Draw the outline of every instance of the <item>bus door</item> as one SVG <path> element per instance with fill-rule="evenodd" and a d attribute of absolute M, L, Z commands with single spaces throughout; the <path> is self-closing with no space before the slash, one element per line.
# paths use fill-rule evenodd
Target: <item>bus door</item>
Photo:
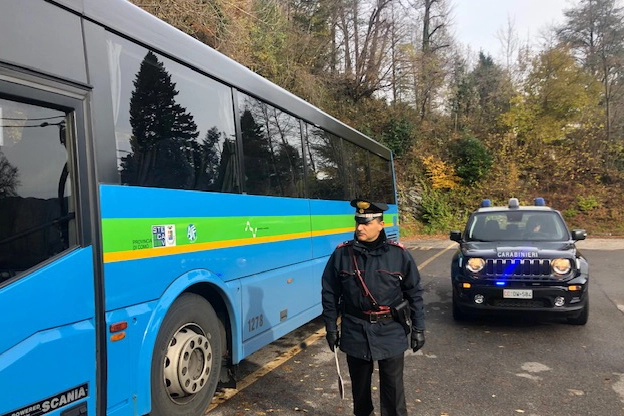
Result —
<path fill-rule="evenodd" d="M 82 162 L 86 153 L 84 136 L 83 99 L 75 94 L 66 95 L 51 88 L 41 89 L 33 86 L 32 76 L 27 85 L 18 79 L 13 80 L 5 72 L 0 74 L 0 211 L 0 355 L 0 416 L 13 415 L 28 416 L 45 415 L 95 415 L 96 374 L 95 283 L 93 250 L 90 245 L 89 221 L 86 208 L 88 193 L 84 188 L 78 193 L 78 181 L 86 183 L 88 176 Z"/>

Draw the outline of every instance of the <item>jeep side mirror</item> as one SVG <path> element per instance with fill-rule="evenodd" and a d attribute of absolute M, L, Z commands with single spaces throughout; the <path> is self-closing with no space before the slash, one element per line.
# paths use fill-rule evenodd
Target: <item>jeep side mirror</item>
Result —
<path fill-rule="evenodd" d="M 586 230 L 582 229 L 575 229 L 571 231 L 572 237 L 572 239 L 576 241 L 581 240 L 585 240 L 587 235 Z"/>
<path fill-rule="evenodd" d="M 454 241 L 459 243 L 461 241 L 462 235 L 461 231 L 457 230 L 451 230 L 449 236 L 450 240 Z"/>

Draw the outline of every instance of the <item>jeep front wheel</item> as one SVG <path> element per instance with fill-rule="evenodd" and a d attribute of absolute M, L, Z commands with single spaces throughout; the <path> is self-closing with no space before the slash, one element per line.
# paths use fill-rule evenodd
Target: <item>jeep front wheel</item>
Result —
<path fill-rule="evenodd" d="M 584 325 L 588 322 L 589 308 L 589 300 L 587 300 L 587 301 L 581 312 L 577 317 L 571 318 L 567 318 L 567 322 L 570 324 L 575 325 Z"/>

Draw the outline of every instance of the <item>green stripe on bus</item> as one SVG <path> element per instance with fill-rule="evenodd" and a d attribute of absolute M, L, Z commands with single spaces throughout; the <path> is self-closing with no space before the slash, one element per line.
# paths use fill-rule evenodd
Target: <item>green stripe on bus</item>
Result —
<path fill-rule="evenodd" d="M 311 222 L 314 232 L 354 226 L 352 215 L 324 215 L 315 217 L 302 216 L 224 217 L 170 218 L 138 218 L 102 219 L 103 253 L 108 253 L 152 248 L 159 237 L 154 232 L 153 227 L 173 225 L 175 229 L 175 246 L 262 237 L 273 237 L 310 232 Z"/>

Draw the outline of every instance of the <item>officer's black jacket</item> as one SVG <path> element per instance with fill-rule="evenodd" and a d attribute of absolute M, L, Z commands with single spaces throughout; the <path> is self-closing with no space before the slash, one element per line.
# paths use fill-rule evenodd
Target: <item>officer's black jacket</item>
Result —
<path fill-rule="evenodd" d="M 424 330 L 425 326 L 424 319 L 423 290 L 420 283 L 420 277 L 415 261 L 409 252 L 401 245 L 387 241 L 382 229 L 382 242 L 371 250 L 356 240 L 345 242 L 337 247 L 328 261 L 322 277 L 322 294 L 323 318 L 328 331 L 337 329 L 337 317 L 342 314 L 340 349 L 349 355 L 366 360 L 379 360 L 393 357 L 405 351 L 409 346 L 407 336 L 401 324 L 393 320 L 385 320 L 374 324 L 344 312 L 340 310 L 356 308 L 362 311 L 373 309 L 370 299 L 363 296 L 350 252 L 350 247 L 357 258 L 358 265 L 367 286 L 373 297 L 380 305 L 397 306 L 404 298 L 409 301 L 413 328 Z M 344 302 L 344 306 L 339 307 L 339 301 Z"/>

